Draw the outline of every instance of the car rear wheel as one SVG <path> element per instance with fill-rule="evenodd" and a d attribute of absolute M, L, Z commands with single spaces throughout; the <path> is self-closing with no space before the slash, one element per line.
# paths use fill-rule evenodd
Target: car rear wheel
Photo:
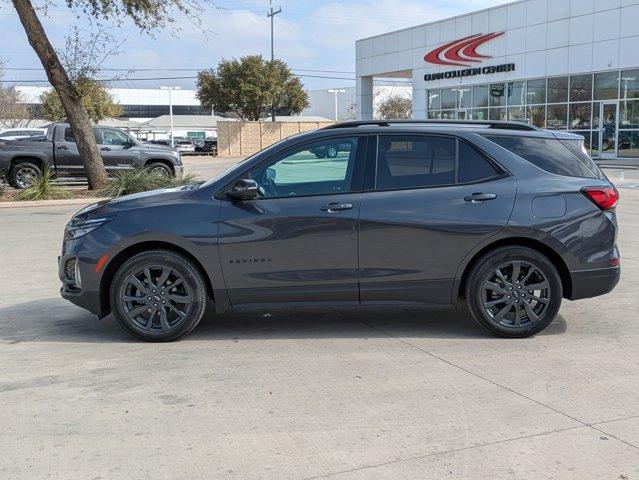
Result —
<path fill-rule="evenodd" d="M 339 151 L 337 146 L 331 145 L 327 147 L 326 152 L 326 156 L 329 158 L 336 158 L 338 155 Z"/>
<path fill-rule="evenodd" d="M 118 269 L 112 283 L 110 294 L 112 310 L 117 321 L 125 331 L 138 338 L 147 341 L 160 342 L 177 340 L 192 331 L 204 315 L 207 299 L 204 280 L 198 268 L 187 257 L 165 250 L 156 250 L 138 254 L 127 261 Z"/>
<path fill-rule="evenodd" d="M 164 177 L 169 177 L 175 175 L 171 168 L 167 165 L 163 163 L 159 162 L 155 162 L 148 165 L 147 169 L 153 174 Z"/>
<path fill-rule="evenodd" d="M 25 189 L 33 185 L 36 181 L 42 177 L 42 172 L 40 168 L 34 164 L 26 162 L 22 162 L 12 167 L 9 174 L 9 182 L 12 187 L 19 189 Z"/>
<path fill-rule="evenodd" d="M 482 327 L 499 336 L 515 338 L 521 338 L 531 336 L 545 329 L 555 318 L 561 305 L 563 293 L 561 280 L 556 268 L 545 256 L 531 249 L 523 247 L 502 247 L 487 253 L 474 266 L 469 274 L 466 287 L 468 307 L 473 317 Z"/>

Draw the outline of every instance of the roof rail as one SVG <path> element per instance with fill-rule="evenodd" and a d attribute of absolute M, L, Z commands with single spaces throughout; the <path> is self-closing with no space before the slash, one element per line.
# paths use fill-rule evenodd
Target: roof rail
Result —
<path fill-rule="evenodd" d="M 470 126 L 475 125 L 495 129 L 513 130 L 534 131 L 541 129 L 533 125 L 520 122 L 492 121 L 478 120 L 441 120 L 435 119 L 433 120 L 374 120 L 352 121 L 342 122 L 330 125 L 322 128 L 324 130 L 331 129 L 350 128 L 354 128 L 362 126 L 375 126 L 386 127 L 394 125 L 427 125 Z"/>

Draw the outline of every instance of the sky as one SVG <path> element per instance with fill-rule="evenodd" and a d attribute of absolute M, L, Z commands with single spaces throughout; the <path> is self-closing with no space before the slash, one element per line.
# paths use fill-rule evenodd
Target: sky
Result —
<path fill-rule="evenodd" d="M 275 18 L 275 55 L 286 62 L 300 77 L 308 89 L 354 86 L 355 54 L 355 40 L 433 21 L 505 3 L 513 0 L 361 0 L 344 1 L 320 0 L 273 0 L 273 5 L 283 9 Z M 156 31 L 153 36 L 141 33 L 130 23 L 110 26 L 114 38 L 123 40 L 119 55 L 109 58 L 105 67 L 137 70 L 122 81 L 111 84 L 118 87 L 153 88 L 168 84 L 194 89 L 195 79 L 165 77 L 195 77 L 197 70 L 214 68 L 222 58 L 235 58 L 250 54 L 270 55 L 270 21 L 266 16 L 269 0 L 212 0 L 199 17 L 202 28 L 197 28 L 190 20 L 176 13 L 176 25 L 180 28 L 174 33 L 164 30 Z M 10 3 L 0 0 L 0 29 L 2 36 L 0 55 L 5 61 L 5 79 L 20 84 L 39 85 L 26 81 L 46 79 L 40 63 L 27 42 L 25 33 Z M 54 3 L 40 18 L 55 48 L 61 49 L 73 25 L 79 26 L 88 35 L 92 34 L 86 17 L 67 8 L 64 3 Z M 106 78 L 112 76 L 109 72 L 104 72 Z"/>

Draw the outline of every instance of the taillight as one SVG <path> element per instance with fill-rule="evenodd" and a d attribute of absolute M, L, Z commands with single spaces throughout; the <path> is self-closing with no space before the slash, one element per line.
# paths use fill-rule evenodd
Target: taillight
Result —
<path fill-rule="evenodd" d="M 581 192 L 600 208 L 605 211 L 614 208 L 617 204 L 620 198 L 618 190 L 614 187 L 585 187 Z"/>

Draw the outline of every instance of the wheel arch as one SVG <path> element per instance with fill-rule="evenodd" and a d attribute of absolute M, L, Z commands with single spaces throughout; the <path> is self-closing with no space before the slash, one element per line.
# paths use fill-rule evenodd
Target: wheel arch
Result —
<path fill-rule="evenodd" d="M 12 158 L 10 162 L 9 171 L 15 166 L 21 163 L 32 163 L 37 166 L 42 170 L 44 170 L 45 164 L 49 165 L 45 160 L 37 156 L 25 155 L 17 155 Z"/>
<path fill-rule="evenodd" d="M 191 253 L 187 250 L 172 243 L 159 241 L 145 241 L 128 246 L 113 257 L 105 268 L 100 281 L 100 287 L 99 291 L 101 311 L 105 317 L 111 311 L 109 297 L 112 282 L 118 269 L 129 259 L 138 254 L 146 251 L 155 250 L 166 250 L 183 256 L 189 259 L 196 267 L 200 272 L 204 279 L 207 291 L 207 296 L 214 302 L 214 292 L 211 280 L 206 270 L 199 260 Z"/>
<path fill-rule="evenodd" d="M 572 279 L 567 265 L 561 256 L 552 248 L 546 244 L 538 240 L 524 237 L 510 237 L 495 241 L 483 247 L 477 252 L 472 257 L 464 267 L 462 275 L 457 280 L 454 292 L 456 300 L 464 296 L 468 276 L 473 267 L 482 256 L 495 249 L 506 246 L 517 246 L 530 248 L 545 256 L 556 268 L 561 278 L 564 298 L 570 298 L 572 294 Z"/>
<path fill-rule="evenodd" d="M 145 161 L 144 166 L 147 167 L 154 163 L 161 163 L 169 167 L 174 176 L 175 174 L 175 168 L 174 164 L 170 161 L 166 159 L 160 158 L 152 158 Z"/>

